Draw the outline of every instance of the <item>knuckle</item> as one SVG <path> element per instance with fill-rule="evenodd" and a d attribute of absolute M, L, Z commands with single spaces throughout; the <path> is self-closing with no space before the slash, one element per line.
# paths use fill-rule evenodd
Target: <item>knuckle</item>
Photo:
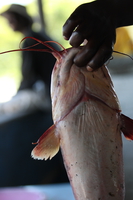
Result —
<path fill-rule="evenodd" d="M 108 58 L 112 55 L 113 49 L 111 46 L 105 46 L 100 49 L 102 50 L 100 50 L 102 55 L 104 55 L 104 57 Z"/>
<path fill-rule="evenodd" d="M 77 32 L 75 32 L 77 31 L 73 32 L 71 36 L 69 41 L 70 45 L 72 45 L 74 47 L 78 47 L 84 40 L 82 36 Z"/>

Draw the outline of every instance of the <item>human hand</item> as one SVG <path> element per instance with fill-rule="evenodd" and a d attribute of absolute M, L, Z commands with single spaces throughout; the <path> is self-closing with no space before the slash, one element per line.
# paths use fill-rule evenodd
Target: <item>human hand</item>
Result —
<path fill-rule="evenodd" d="M 87 65 L 87 69 L 90 71 L 98 69 L 100 67 L 111 57 L 113 49 L 113 46 L 115 42 L 115 32 L 116 26 L 115 21 L 116 21 L 114 11 L 112 14 L 112 9 L 111 5 L 106 4 L 106 2 L 98 0 L 93 2 L 80 5 L 70 16 L 65 23 L 63 27 L 63 35 L 66 40 L 69 40 L 69 42 L 73 47 L 77 47 L 81 45 L 85 40 L 87 41 L 83 48 L 81 49 L 74 59 L 74 62 L 77 66 L 82 67 Z"/>

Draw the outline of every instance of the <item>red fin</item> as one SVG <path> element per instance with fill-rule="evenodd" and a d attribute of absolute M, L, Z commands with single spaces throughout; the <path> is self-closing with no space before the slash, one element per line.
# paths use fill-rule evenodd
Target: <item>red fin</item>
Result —
<path fill-rule="evenodd" d="M 37 143 L 37 145 L 33 150 L 31 154 L 34 159 L 43 159 L 47 160 L 48 158 L 50 159 L 56 155 L 58 153 L 59 149 L 59 145 L 60 141 L 59 142 L 59 137 L 55 135 L 55 125 L 52 125 L 39 139 Z"/>
<path fill-rule="evenodd" d="M 130 118 L 122 114 L 121 115 L 121 130 L 126 138 L 126 139 L 133 140 L 133 119 Z"/>

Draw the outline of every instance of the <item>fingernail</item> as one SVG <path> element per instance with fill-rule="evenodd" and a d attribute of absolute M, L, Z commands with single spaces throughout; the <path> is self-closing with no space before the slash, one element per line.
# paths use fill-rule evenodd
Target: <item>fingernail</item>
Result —
<path fill-rule="evenodd" d="M 66 40 L 69 40 L 69 38 L 65 36 L 62 37 Z"/>
<path fill-rule="evenodd" d="M 91 72 L 92 71 L 94 70 L 89 66 L 85 67 L 87 68 L 87 70 Z"/>

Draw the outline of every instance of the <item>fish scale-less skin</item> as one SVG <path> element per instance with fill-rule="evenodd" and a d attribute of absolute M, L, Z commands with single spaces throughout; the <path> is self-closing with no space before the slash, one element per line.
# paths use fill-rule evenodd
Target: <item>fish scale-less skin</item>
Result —
<path fill-rule="evenodd" d="M 56 126 L 56 132 L 60 139 L 60 144 L 63 157 L 67 173 L 73 189 L 76 200 L 124 200 L 124 188 L 123 167 L 122 146 L 122 142 L 120 128 L 120 111 L 119 102 L 113 88 L 113 85 L 109 74 L 107 70 L 104 66 L 95 72 L 89 72 L 84 68 L 79 68 L 72 63 L 73 56 L 77 50 L 72 48 L 64 58 L 64 60 L 62 60 L 61 67 L 58 67 L 55 71 L 53 70 L 51 86 L 52 106 L 53 119 Z M 57 85 L 58 80 L 60 84 L 57 89 Z M 56 77 L 55 73 L 58 73 L 58 79 Z"/>
<path fill-rule="evenodd" d="M 66 169 L 76 198 L 76 200 L 112 200 L 110 199 L 120 200 L 124 199 L 123 171 L 122 148 L 122 144 L 120 132 L 119 120 L 119 116 L 116 112 L 112 110 L 102 103 L 97 101 L 92 101 L 91 99 L 87 102 L 82 102 L 63 120 L 58 123 L 57 128 L 58 131 L 61 135 L 61 147 Z"/>
<path fill-rule="evenodd" d="M 118 99 L 113 87 L 113 84 L 107 68 L 104 66 L 93 72 L 89 72 L 85 67 L 79 68 L 73 64 L 73 59 L 80 49 L 72 48 L 65 51 L 61 52 L 61 59 L 58 59 L 52 72 L 51 85 L 52 112 L 53 116 L 54 125 L 47 130 L 40 138 L 37 143 L 37 144 L 32 153 L 32 157 L 40 159 L 51 159 L 58 151 L 59 147 L 61 147 L 64 162 L 69 179 L 72 186 L 75 197 L 76 200 L 124 200 L 124 186 L 123 163 L 122 148 L 121 127 L 125 131 L 127 138 L 132 139 L 133 132 L 132 131 L 133 120 L 129 119 L 120 113 L 120 108 Z M 128 131 L 126 128 L 127 124 L 129 125 Z"/>

